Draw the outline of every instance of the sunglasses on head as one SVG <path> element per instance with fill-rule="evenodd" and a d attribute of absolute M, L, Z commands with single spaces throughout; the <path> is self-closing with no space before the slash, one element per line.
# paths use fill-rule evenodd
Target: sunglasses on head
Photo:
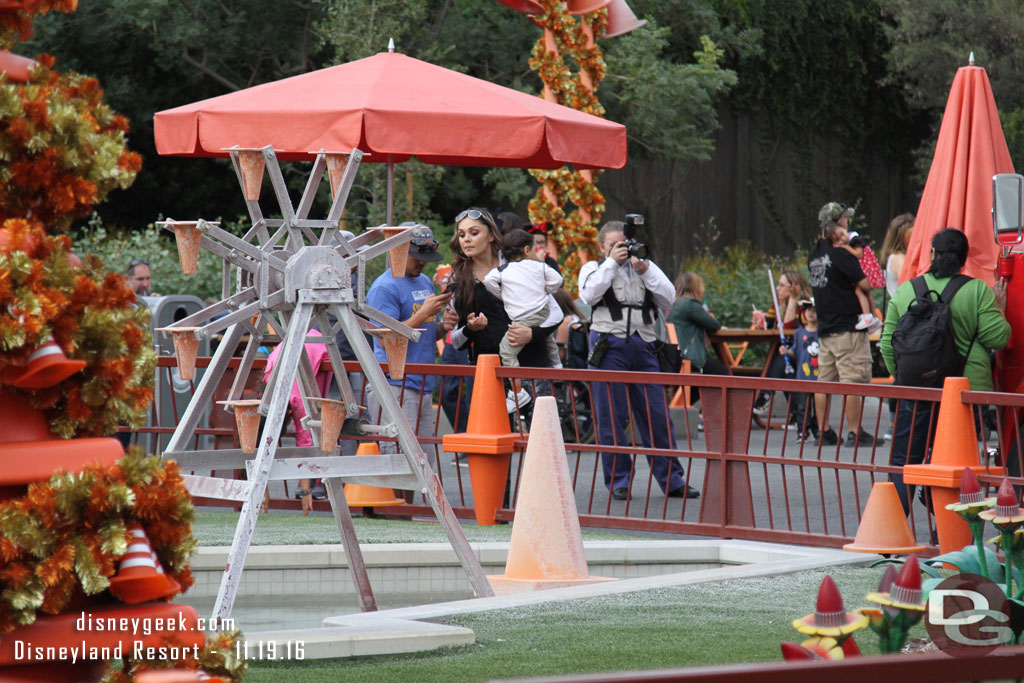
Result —
<path fill-rule="evenodd" d="M 129 263 L 129 267 L 133 268 L 139 265 L 149 265 L 149 259 L 134 259 Z"/>
<path fill-rule="evenodd" d="M 487 217 L 484 219 L 493 222 L 490 215 L 485 211 L 477 209 L 467 209 L 458 214 L 455 219 L 456 225 L 466 218 L 477 220 Z"/>

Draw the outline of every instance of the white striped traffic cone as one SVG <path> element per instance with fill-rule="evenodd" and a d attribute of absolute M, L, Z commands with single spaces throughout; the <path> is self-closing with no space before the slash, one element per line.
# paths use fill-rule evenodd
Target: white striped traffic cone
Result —
<path fill-rule="evenodd" d="M 25 389 L 39 389 L 53 386 L 83 369 L 86 365 L 85 361 L 67 359 L 63 351 L 51 335 L 45 343 L 30 354 L 24 372 L 10 382 L 14 387 Z"/>
<path fill-rule="evenodd" d="M 127 604 L 136 604 L 174 595 L 182 590 L 180 585 L 172 578 L 165 574 L 155 554 L 141 525 L 137 522 L 130 522 L 129 529 L 132 540 L 121 560 L 117 575 L 110 580 L 110 592 Z"/>

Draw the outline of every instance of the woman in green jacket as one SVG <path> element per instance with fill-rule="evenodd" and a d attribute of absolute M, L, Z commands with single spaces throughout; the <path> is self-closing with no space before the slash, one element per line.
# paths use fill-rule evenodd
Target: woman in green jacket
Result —
<path fill-rule="evenodd" d="M 691 362 L 692 371 L 705 374 L 728 375 L 728 369 L 716 358 L 707 354 L 707 333 L 713 333 L 722 328 L 722 324 L 708 313 L 702 302 L 705 292 L 705 284 L 701 276 L 692 272 L 685 272 L 677 277 L 675 284 L 677 297 L 666 322 L 674 325 L 681 357 Z"/>
<path fill-rule="evenodd" d="M 999 283 L 991 290 L 983 280 L 972 279 L 958 290 L 950 303 L 954 338 L 961 355 L 968 352 L 964 372 L 973 391 L 991 391 L 993 387 L 989 350 L 1003 348 L 1009 340 L 1011 329 L 1004 316 L 1006 300 L 1005 283 Z M 893 447 L 890 464 L 899 467 L 923 462 L 928 446 L 928 435 L 932 433 L 933 404 L 925 401 L 901 400 L 893 428 Z M 952 277 L 960 273 L 966 263 L 969 242 L 961 230 L 946 228 L 932 238 L 931 264 L 924 278 L 928 289 L 941 293 Z M 912 283 L 908 281 L 900 285 L 890 302 L 880 343 L 880 350 L 888 370 L 895 376 L 896 370 L 892 340 L 899 318 L 906 313 L 915 296 Z M 905 514 L 909 513 L 914 488 L 904 485 L 902 474 L 891 474 L 890 478 L 896 486 Z"/>

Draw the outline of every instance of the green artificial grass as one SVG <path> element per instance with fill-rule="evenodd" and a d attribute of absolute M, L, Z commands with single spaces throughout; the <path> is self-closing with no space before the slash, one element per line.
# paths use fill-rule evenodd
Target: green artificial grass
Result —
<path fill-rule="evenodd" d="M 259 516 L 252 545 L 338 544 L 342 541 L 333 516 L 323 515 L 304 517 L 299 514 L 272 513 Z M 442 526 L 438 522 L 358 518 L 353 519 L 359 543 L 415 543 L 448 542 Z M 197 510 L 193 533 L 201 546 L 229 546 L 233 538 L 239 513 L 223 510 Z M 512 525 L 479 526 L 462 522 L 463 531 L 470 542 L 509 542 Z M 584 540 L 621 540 L 630 536 L 606 532 L 583 531 Z"/>
<path fill-rule="evenodd" d="M 343 660 L 252 662 L 246 681 L 253 683 L 284 681 L 291 683 L 326 683 L 330 681 L 460 682 L 499 678 L 688 667 L 782 660 L 779 647 L 782 641 L 802 642 L 806 637 L 792 627 L 793 620 L 813 611 L 820 582 L 826 573 L 833 576 L 843 596 L 847 611 L 866 605 L 865 594 L 875 590 L 883 569 L 846 566 L 779 576 L 732 580 L 464 615 L 445 619 L 444 623 L 468 627 L 476 633 L 475 645 L 422 653 Z M 868 628 L 855 634 L 864 655 L 878 654 L 877 637 Z M 919 623 L 910 637 L 925 636 L 924 628 Z"/>

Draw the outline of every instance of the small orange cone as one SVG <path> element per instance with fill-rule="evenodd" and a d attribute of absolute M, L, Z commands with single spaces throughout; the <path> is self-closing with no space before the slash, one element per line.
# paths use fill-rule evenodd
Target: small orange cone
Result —
<path fill-rule="evenodd" d="M 132 522 L 127 526 L 132 540 L 121 560 L 117 575 L 110 579 L 110 592 L 127 604 L 136 604 L 174 595 L 181 591 L 181 587 L 176 581 L 165 574 L 150 544 L 143 528 L 138 522 Z"/>
<path fill-rule="evenodd" d="M 321 410 L 321 442 L 320 447 L 323 452 L 331 453 L 336 445 L 342 429 L 347 413 L 344 403 L 336 400 L 319 398 L 313 398 L 309 400 L 320 404 Z"/>
<path fill-rule="evenodd" d="M 258 410 L 262 400 L 256 399 L 243 399 L 232 401 L 217 401 L 218 404 L 232 408 L 235 416 L 236 424 L 236 429 L 238 433 L 241 452 L 248 454 L 256 452 L 259 433 L 260 415 Z"/>
<path fill-rule="evenodd" d="M 688 407 L 692 407 L 691 396 L 691 388 L 688 386 L 684 387 L 679 387 L 673 396 L 669 406 L 672 409 L 683 409 Z M 692 362 L 688 360 L 683 360 L 680 370 L 680 374 L 687 374 L 691 373 Z"/>
<path fill-rule="evenodd" d="M 977 474 L 1000 475 L 1006 473 L 1004 468 L 983 466 L 981 462 L 972 407 L 962 401 L 961 392 L 970 390 L 969 379 L 962 377 L 947 377 L 944 381 L 938 417 L 936 421 L 931 459 L 928 464 L 904 465 L 904 483 L 930 487 L 940 549 L 942 553 L 953 552 L 971 543 L 973 538 L 966 522 L 946 506 L 959 502 L 959 491 L 964 468 L 969 467 Z"/>
<path fill-rule="evenodd" d="M 388 258 L 393 276 L 398 279 L 405 277 L 405 273 L 409 250 L 409 245 L 405 243 L 401 245 L 388 250 Z M 385 239 L 389 238 L 402 232 L 409 228 L 389 227 L 383 227 L 379 228 L 368 228 L 371 230 L 381 230 Z"/>
<path fill-rule="evenodd" d="M 617 580 L 613 578 L 590 576 L 586 562 L 572 482 L 569 471 L 555 397 L 537 397 L 530 429 L 530 437 L 524 459 L 521 488 L 517 503 L 505 572 L 503 576 L 487 576 L 497 595 Z"/>
<path fill-rule="evenodd" d="M 332 200 L 337 197 L 343 175 L 348 159 L 348 154 L 328 153 L 325 155 Z"/>
<path fill-rule="evenodd" d="M 470 474 L 476 520 L 479 525 L 496 525 L 495 512 L 502 504 L 509 472 L 510 457 L 519 434 L 509 431 L 510 426 L 502 383 L 495 375 L 495 369 L 500 366 L 500 357 L 494 353 L 478 356 L 466 432 L 441 436 L 443 449 L 447 452 L 466 453 Z"/>
<path fill-rule="evenodd" d="M 399 380 L 404 378 L 404 373 L 409 339 L 395 331 L 384 328 L 365 330 L 379 340 L 385 352 L 388 362 L 388 373 L 391 379 Z"/>
<path fill-rule="evenodd" d="M 53 386 L 83 369 L 87 365 L 86 361 L 67 359 L 63 351 L 51 335 L 44 343 L 30 354 L 23 372 L 12 378 L 9 382 L 14 387 L 25 389 L 39 389 Z"/>
<path fill-rule="evenodd" d="M 265 162 L 261 150 L 255 149 L 240 149 L 239 154 L 239 164 L 241 170 L 244 196 L 247 201 L 258 201 L 260 197 L 265 167 Z"/>
<path fill-rule="evenodd" d="M 847 551 L 886 554 L 909 554 L 923 551 L 927 546 L 916 543 L 900 502 L 895 485 L 891 482 L 876 482 L 873 486 L 857 531 L 854 541 L 842 547 Z"/>
<path fill-rule="evenodd" d="M 192 275 L 196 273 L 202 237 L 202 232 L 198 228 L 198 221 L 191 221 L 187 222 L 176 222 L 172 224 L 183 274 Z"/>
<path fill-rule="evenodd" d="M 345 485 L 345 496 L 349 507 L 395 506 L 406 504 L 404 499 L 395 497 L 393 490 L 388 488 L 378 487 L 350 483 Z M 379 455 L 380 451 L 377 443 L 364 442 L 359 445 L 356 455 Z"/>
<path fill-rule="evenodd" d="M 195 363 L 198 352 L 199 339 L 194 334 L 200 328 L 194 327 L 180 327 L 176 328 L 159 328 L 155 331 L 171 333 L 181 380 L 194 380 Z"/>

